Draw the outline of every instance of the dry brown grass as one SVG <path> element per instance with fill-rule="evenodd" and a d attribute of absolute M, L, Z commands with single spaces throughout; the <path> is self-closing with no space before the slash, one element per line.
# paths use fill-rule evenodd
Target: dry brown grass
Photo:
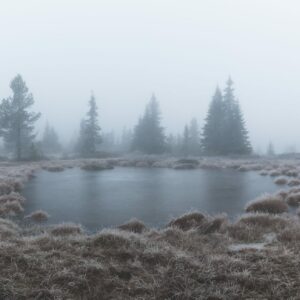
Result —
<path fill-rule="evenodd" d="M 131 300 L 136 299 L 291 299 L 297 298 L 298 292 L 300 255 L 298 250 L 300 245 L 299 224 L 287 218 L 266 214 L 256 214 L 244 215 L 235 224 L 229 224 L 225 217 L 208 217 L 194 212 L 171 221 L 172 225 L 164 229 L 158 230 L 141 230 L 140 225 L 137 234 L 135 224 L 142 224 L 136 220 L 126 223 L 124 229 L 106 229 L 92 235 L 86 235 L 78 225 L 66 224 L 49 228 L 49 233 L 45 232 L 24 236 L 21 229 L 11 221 L 0 219 L 0 266 L 1 270 L 0 281 L 0 299 L 109 299 Z M 252 250 L 228 251 L 229 244 L 254 240 L 255 231 L 259 231 L 260 237 L 269 232 L 275 232 L 278 238 L 265 250 Z M 283 248 L 280 243 L 285 243 Z"/>
<path fill-rule="evenodd" d="M 119 226 L 117 227 L 121 230 L 128 231 L 136 233 L 141 233 L 147 230 L 147 229 L 144 223 L 139 220 L 135 219 L 131 219 L 130 221 L 126 223 Z"/>
<path fill-rule="evenodd" d="M 286 201 L 290 206 L 299 206 L 300 202 L 300 192 L 296 192 L 298 193 L 292 193 L 287 196 Z"/>
<path fill-rule="evenodd" d="M 292 187 L 297 186 L 299 186 L 300 184 L 300 179 L 299 179 L 293 178 L 295 179 L 291 179 L 288 183 L 288 185 Z"/>
<path fill-rule="evenodd" d="M 26 216 L 26 218 L 33 220 L 35 222 L 44 222 L 48 220 L 50 216 L 49 215 L 47 212 L 41 210 L 37 210 Z"/>
<path fill-rule="evenodd" d="M 83 231 L 82 226 L 77 224 L 71 223 L 61 223 L 63 224 L 56 225 L 51 228 L 50 233 L 55 236 L 61 236 L 74 235 L 81 234 Z"/>
<path fill-rule="evenodd" d="M 87 161 L 82 164 L 81 167 L 82 170 L 91 171 L 99 171 L 103 170 L 112 169 L 114 168 L 113 165 L 106 161 L 98 160 L 93 160 L 91 161 Z"/>
<path fill-rule="evenodd" d="M 275 179 L 274 182 L 275 184 L 280 185 L 285 185 L 289 182 L 288 181 L 285 177 L 279 177 Z"/>
<path fill-rule="evenodd" d="M 206 216 L 203 214 L 199 212 L 190 212 L 192 213 L 188 213 L 178 218 L 171 220 L 168 224 L 168 226 L 174 226 L 184 231 L 201 226 L 206 220 Z"/>
<path fill-rule="evenodd" d="M 288 211 L 288 207 L 284 200 L 280 197 L 275 195 L 269 195 L 267 194 L 247 204 L 246 209 L 245 207 L 246 212 L 258 212 L 276 214 L 283 213 Z"/>

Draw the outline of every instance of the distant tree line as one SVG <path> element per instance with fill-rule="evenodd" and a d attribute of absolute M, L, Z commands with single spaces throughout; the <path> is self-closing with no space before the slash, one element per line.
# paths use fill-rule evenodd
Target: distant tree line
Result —
<path fill-rule="evenodd" d="M 200 128 L 197 119 L 193 118 L 189 123 L 184 126 L 182 133 L 177 135 L 167 134 L 161 123 L 162 119 L 158 101 L 153 94 L 143 113 L 133 130 L 124 128 L 121 136 L 118 140 L 112 132 L 102 132 L 99 122 L 98 108 L 94 94 L 92 93 L 88 102 L 88 108 L 86 114 L 80 123 L 78 140 L 73 143 L 72 150 L 79 157 L 97 157 L 101 151 L 130 152 L 138 152 L 148 154 L 158 154 L 167 153 L 180 156 L 250 154 L 252 150 L 244 120 L 238 101 L 234 94 L 233 83 L 230 77 L 223 92 L 217 87 L 210 104 L 203 128 Z M 40 141 L 36 140 L 35 124 L 42 114 L 31 111 L 34 99 L 21 76 L 17 75 L 9 84 L 13 95 L 4 99 L 0 104 L 0 135 L 3 139 L 5 150 L 17 160 L 30 159 L 36 159 L 46 156 L 62 153 L 63 149 L 56 131 L 49 123 L 46 124 L 44 132 Z M 268 154 L 273 155 L 272 145 L 269 145 Z"/>

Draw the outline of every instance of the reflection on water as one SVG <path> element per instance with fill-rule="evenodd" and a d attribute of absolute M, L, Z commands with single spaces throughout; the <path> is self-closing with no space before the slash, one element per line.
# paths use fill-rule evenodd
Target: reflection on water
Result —
<path fill-rule="evenodd" d="M 254 172 L 239 172 L 232 170 L 196 170 L 182 171 L 166 169 L 120 168 L 98 172 L 90 172 L 77 169 L 72 169 L 59 173 L 51 173 L 44 171 L 39 172 L 37 177 L 31 180 L 26 186 L 23 193 L 28 200 L 25 207 L 26 214 L 38 209 L 46 210 L 51 216 L 50 222 L 54 223 L 71 221 L 80 223 L 92 230 L 107 226 L 112 226 L 123 223 L 133 217 L 143 220 L 147 224 L 153 226 L 162 226 L 173 216 L 177 216 L 192 209 L 196 209 L 213 214 L 224 212 L 233 217 L 242 212 L 246 202 L 265 192 L 273 192 L 277 189 L 269 177 L 262 177 Z"/>

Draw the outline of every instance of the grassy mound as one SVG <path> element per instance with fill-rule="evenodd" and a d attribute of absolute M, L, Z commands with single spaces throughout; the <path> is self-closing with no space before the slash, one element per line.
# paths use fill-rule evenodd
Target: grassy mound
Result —
<path fill-rule="evenodd" d="M 284 200 L 280 197 L 275 195 L 265 195 L 253 201 L 248 204 L 245 208 L 246 212 L 260 212 L 265 213 L 278 214 L 283 213 L 288 211 L 288 207 Z"/>

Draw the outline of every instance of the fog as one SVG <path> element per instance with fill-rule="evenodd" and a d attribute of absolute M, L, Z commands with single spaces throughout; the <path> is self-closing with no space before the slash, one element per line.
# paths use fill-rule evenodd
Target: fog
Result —
<path fill-rule="evenodd" d="M 283 151 L 292 146 L 300 148 L 299 138 L 300 86 L 298 81 L 300 66 L 299 12 L 300 6 L 298 1 L 250 0 L 225 0 L 189 1 L 154 0 L 148 1 L 118 0 L 101 1 L 31 0 L 23 1 L 11 0 L 1 2 L 0 11 L 1 53 L 0 58 L 0 99 L 10 95 L 9 82 L 18 72 L 22 75 L 35 98 L 35 110 L 43 113 L 38 125 L 41 133 L 47 120 L 57 129 L 63 141 L 67 142 L 78 132 L 80 120 L 85 114 L 91 91 L 95 94 L 99 108 L 100 124 L 103 130 L 120 132 L 124 126 L 133 127 L 153 92 L 160 103 L 164 125 L 167 132 L 182 132 L 183 126 L 196 116 L 202 128 L 208 105 L 218 83 L 222 89 L 229 74 L 235 83 L 236 93 L 241 105 L 254 150 L 264 151 L 269 141 L 273 142 L 277 151 Z"/>

